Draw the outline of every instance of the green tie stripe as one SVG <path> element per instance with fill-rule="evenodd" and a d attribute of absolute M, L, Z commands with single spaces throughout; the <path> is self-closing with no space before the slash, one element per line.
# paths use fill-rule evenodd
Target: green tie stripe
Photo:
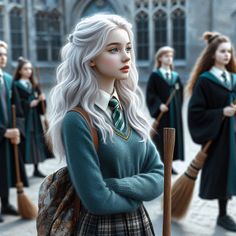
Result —
<path fill-rule="evenodd" d="M 224 82 L 227 86 L 228 84 L 228 82 L 227 77 L 225 71 L 224 73 L 223 71 L 222 76 L 224 78 Z"/>
<path fill-rule="evenodd" d="M 112 97 L 108 104 L 111 109 L 112 113 L 112 118 L 114 126 L 120 131 L 123 132 L 125 127 L 125 125 L 122 113 L 120 107 L 119 101 L 114 97 Z"/>

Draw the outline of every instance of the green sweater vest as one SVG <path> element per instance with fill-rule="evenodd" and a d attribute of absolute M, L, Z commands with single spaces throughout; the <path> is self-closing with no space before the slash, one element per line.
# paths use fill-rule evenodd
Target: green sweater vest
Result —
<path fill-rule="evenodd" d="M 159 196 L 163 191 L 163 181 L 164 183 L 163 173 L 164 169 L 158 153 L 153 143 L 149 140 L 142 142 L 141 137 L 132 129 L 127 134 L 127 138 L 121 137 L 115 132 L 112 141 L 108 138 L 106 143 L 102 142 L 101 134 L 98 130 L 99 144 L 99 148 L 97 153 L 95 149 L 88 125 L 80 113 L 74 112 L 68 112 L 65 117 L 62 124 L 62 136 L 69 172 L 74 186 L 81 200 L 83 205 L 89 212 L 99 215 L 113 214 L 127 212 L 131 212 L 138 208 L 143 201 L 149 201 Z"/>

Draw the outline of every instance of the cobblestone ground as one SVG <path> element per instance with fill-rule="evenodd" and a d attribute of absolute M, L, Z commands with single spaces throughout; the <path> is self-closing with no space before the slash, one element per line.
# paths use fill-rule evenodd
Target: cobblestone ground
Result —
<path fill-rule="evenodd" d="M 188 213 L 185 218 L 178 222 L 173 220 L 172 225 L 172 236 L 235 236 L 236 233 L 230 233 L 221 228 L 216 225 L 216 219 L 218 210 L 217 201 L 207 201 L 201 200 L 198 196 L 198 186 L 199 182 L 197 181 L 192 202 Z M 5 222 L 0 224 L 0 236 L 36 236 L 35 221 L 22 220 L 18 217 L 5 216 Z M 162 197 L 159 198 L 145 204 L 152 220 L 155 230 L 156 235 L 162 235 Z M 184 172 L 188 164 L 200 148 L 192 142 L 186 127 L 186 119 L 185 121 L 185 144 L 186 162 L 175 162 L 174 167 L 180 174 Z M 37 203 L 38 189 L 42 179 L 29 177 L 30 183 L 30 187 L 25 189 L 26 194 L 36 205 Z M 46 174 L 49 174 L 64 165 L 64 164 L 55 159 L 51 159 L 40 165 L 40 169 Z M 234 197 L 230 202 L 228 208 L 230 213 L 236 221 L 236 200 Z M 11 189 L 11 203 L 16 205 L 16 193 L 15 189 Z M 33 171 L 32 166 L 28 165 L 27 170 L 28 175 L 31 176 Z M 186 103 L 183 112 L 185 118 L 186 116 Z M 178 177 L 173 177 L 172 181 L 173 181 Z"/>

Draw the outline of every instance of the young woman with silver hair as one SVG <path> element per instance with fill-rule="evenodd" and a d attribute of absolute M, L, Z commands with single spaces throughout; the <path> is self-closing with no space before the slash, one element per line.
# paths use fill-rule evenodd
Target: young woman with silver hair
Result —
<path fill-rule="evenodd" d="M 154 235 L 153 227 L 147 212 L 142 203 L 144 201 L 149 201 L 159 196 L 163 191 L 163 165 L 156 149 L 149 137 L 149 125 L 141 109 L 143 102 L 143 97 L 138 84 L 138 76 L 135 64 L 135 57 L 133 49 L 133 36 L 130 24 L 122 17 L 115 15 L 95 15 L 81 20 L 69 36 L 68 41 L 61 51 L 62 62 L 57 69 L 57 84 L 53 89 L 50 96 L 49 123 L 50 127 L 48 133 L 55 155 L 66 156 L 68 168 L 72 182 L 81 201 L 82 206 L 75 235 Z M 80 107 L 88 113 L 98 135 L 99 141 L 98 150 L 95 149 L 88 125 L 81 114 L 71 110 L 77 106 Z"/>

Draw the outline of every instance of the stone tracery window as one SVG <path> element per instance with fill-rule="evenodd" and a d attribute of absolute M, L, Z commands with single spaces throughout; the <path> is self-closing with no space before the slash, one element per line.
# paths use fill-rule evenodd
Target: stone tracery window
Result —
<path fill-rule="evenodd" d="M 140 11 L 136 16 L 135 22 L 136 20 L 137 38 L 137 56 L 139 60 L 148 60 L 149 58 L 149 31 L 148 33 L 149 28 L 148 23 L 149 25 L 148 19 L 148 15 L 146 12 L 142 11 Z"/>
<path fill-rule="evenodd" d="M 172 32 L 172 45 L 174 48 L 176 53 L 175 54 L 176 59 L 184 59 L 185 57 L 185 15 L 184 11 L 180 9 L 176 9 L 176 10 L 172 12 L 172 24 L 173 28 Z"/>
<path fill-rule="evenodd" d="M 12 58 L 14 61 L 18 59 L 18 57 L 22 56 L 23 54 L 23 36 L 22 17 L 22 13 L 20 9 L 15 8 L 11 10 L 10 15 L 10 27 L 11 45 L 11 50 Z"/>
<path fill-rule="evenodd" d="M 158 49 L 159 48 L 166 45 L 167 39 L 167 14 L 163 11 L 162 10 L 158 10 L 153 16 L 154 28 L 154 47 L 156 52 Z"/>
<path fill-rule="evenodd" d="M 141 61 L 145 60 L 150 61 L 158 48 L 162 46 L 166 45 L 170 46 L 174 48 L 176 52 L 176 59 L 184 60 L 186 56 L 186 23 L 185 4 L 186 0 L 134 0 L 135 14 L 136 36 L 138 60 Z"/>
<path fill-rule="evenodd" d="M 35 16 L 36 24 L 36 36 L 37 56 L 37 60 L 40 61 L 58 61 L 59 57 L 59 52 L 61 45 L 61 31 L 60 29 L 61 25 L 61 21 L 60 16 L 58 13 L 40 12 Z"/>
<path fill-rule="evenodd" d="M 3 15 L 3 10 L 4 9 L 0 8 L 0 40 L 3 40 L 4 38 L 4 30 Z"/>

